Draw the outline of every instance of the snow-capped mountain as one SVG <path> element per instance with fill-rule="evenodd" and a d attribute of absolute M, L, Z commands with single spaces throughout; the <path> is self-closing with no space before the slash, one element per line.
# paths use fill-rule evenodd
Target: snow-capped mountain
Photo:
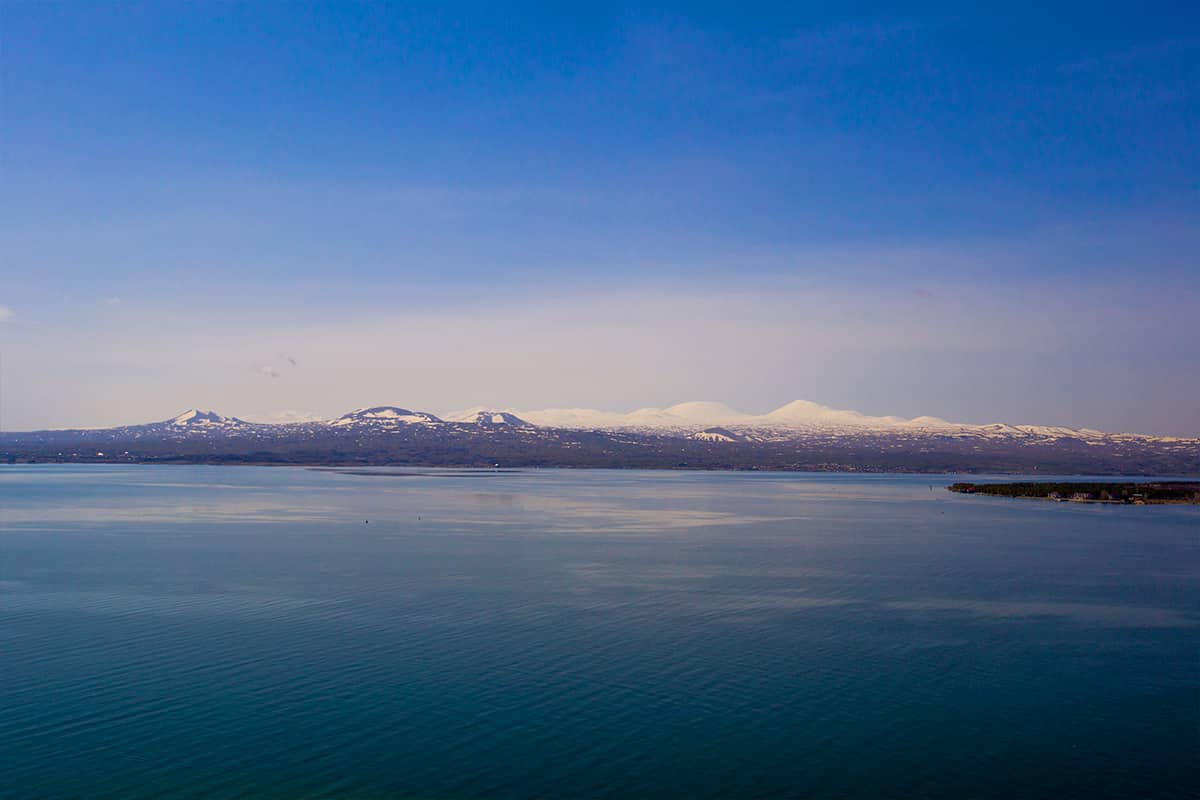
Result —
<path fill-rule="evenodd" d="M 905 426 L 942 427 L 950 424 L 933 417 L 924 417 L 909 421 L 899 417 L 869 417 L 855 411 L 833 409 L 808 401 L 798 400 L 763 415 L 751 415 L 715 401 L 695 401 L 682 403 L 665 408 L 644 408 L 624 413 L 575 408 L 565 409 L 558 408 L 518 411 L 519 415 L 535 424 L 556 427 L 583 429 L 659 429 L 674 430 L 687 429 L 700 430 L 711 427 L 776 429 L 821 427 L 890 428 Z"/>
<path fill-rule="evenodd" d="M 235 417 L 226 417 L 209 410 L 202 410 L 193 408 L 159 424 L 185 428 L 224 428 L 240 426 L 251 424 Z"/>
<path fill-rule="evenodd" d="M 66 430 L 0 434 L 0 459 L 69 460 L 178 461 L 328 464 L 522 464 L 544 466 L 606 466 L 886 470 L 968 470 L 1168 474 L 1200 474 L 1200 438 L 1161 437 L 1054 426 L 952 423 L 936 417 L 871 416 L 798 399 L 766 414 L 748 414 L 718 402 L 700 401 L 627 412 L 555 408 L 533 411 L 475 408 L 442 416 L 394 405 L 362 408 L 329 420 L 257 423 L 194 408 L 161 422 L 95 430 Z"/>
<path fill-rule="evenodd" d="M 910 420 L 895 416 L 875 417 L 867 416 L 856 411 L 830 408 L 807 400 L 795 400 L 760 417 L 754 418 L 751 423 L 766 427 L 814 427 L 818 426 L 837 427 L 864 427 L 891 428 L 912 424 Z"/>
<path fill-rule="evenodd" d="M 990 439 L 1072 439 L 1081 441 L 1144 440 L 1189 442 L 1194 440 L 1126 433 L 1108 433 L 1086 428 L 1030 425 L 954 423 L 931 415 L 908 419 L 897 416 L 869 416 L 853 410 L 837 409 L 800 399 L 761 415 L 748 414 L 716 401 L 691 401 L 664 408 L 646 407 L 625 413 L 581 408 L 554 408 L 521 411 L 478 407 L 443 415 L 396 406 L 377 406 L 358 409 L 331 420 L 258 423 L 195 408 L 158 423 L 125 427 L 132 429 L 168 428 L 176 433 L 251 430 L 261 433 L 275 429 L 400 429 L 416 425 L 433 428 L 449 424 L 488 427 L 536 428 L 587 431 L 625 431 L 688 436 L 718 429 L 735 440 L 785 439 L 798 435 L 892 434 L 903 437 L 966 437 Z"/>
<path fill-rule="evenodd" d="M 531 423 L 510 412 L 493 410 L 479 407 L 460 412 L 444 415 L 443 419 L 448 422 L 485 426 L 499 426 L 504 425 L 520 427 L 530 427 Z"/>
<path fill-rule="evenodd" d="M 689 438 L 697 441 L 718 442 L 738 442 L 747 441 L 746 437 L 726 428 L 718 427 L 712 427 L 690 434 Z"/>
<path fill-rule="evenodd" d="M 1111 434 L 1085 428 L 1077 429 L 1059 426 L 954 423 L 935 416 L 921 416 L 910 419 L 897 416 L 869 416 L 853 410 L 836 409 L 805 400 L 796 400 L 765 414 L 753 415 L 739 411 L 719 402 L 705 401 L 686 402 L 665 408 L 644 408 L 625 413 L 576 408 L 516 411 L 518 415 L 536 425 L 581 430 L 703 431 L 710 428 L 725 428 L 743 433 L 754 431 L 766 436 L 785 437 L 794 433 L 891 433 L 907 436 L 913 435 L 1036 438 L 1048 439 L 1065 438 L 1084 440 L 1117 436 L 1171 441 L 1173 437 L 1158 437 L 1135 434 Z"/>
<path fill-rule="evenodd" d="M 328 423 L 334 427 L 350 427 L 363 425 L 381 427 L 391 427 L 416 424 L 423 425 L 443 423 L 441 419 L 435 415 L 425 412 L 413 411 L 403 408 L 391 406 L 378 406 L 359 409 L 346 414 Z"/>
<path fill-rule="evenodd" d="M 691 428 L 700 429 L 713 426 L 744 424 L 755 419 L 750 415 L 733 409 L 722 403 L 711 401 L 692 401 L 678 404 L 667 408 L 643 408 L 626 413 L 577 408 L 556 408 L 516 411 L 517 415 L 538 426 L 574 429 L 678 429 Z"/>

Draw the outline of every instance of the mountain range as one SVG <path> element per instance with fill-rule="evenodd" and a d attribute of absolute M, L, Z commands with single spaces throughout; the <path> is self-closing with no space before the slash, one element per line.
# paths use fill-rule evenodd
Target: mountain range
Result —
<path fill-rule="evenodd" d="M 798 399 L 764 415 L 748 415 L 719 402 L 699 401 L 622 413 L 576 408 L 532 410 L 474 408 L 442 415 L 395 406 L 364 407 L 333 419 L 284 423 L 253 422 L 195 408 L 159 422 L 102 429 L 78 429 L 0 434 L 0 458 L 9 461 L 121 461 L 237 463 L 570 466 L 903 471 L 987 471 L 1140 474 L 1200 474 L 1200 438 L 1165 437 L 1051 426 L 953 423 L 936 417 L 870 416 Z"/>

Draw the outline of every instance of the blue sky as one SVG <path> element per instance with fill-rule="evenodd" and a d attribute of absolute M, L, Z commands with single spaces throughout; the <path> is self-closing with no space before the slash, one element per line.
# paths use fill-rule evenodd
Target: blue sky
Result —
<path fill-rule="evenodd" d="M 473 405 L 639 407 L 716 398 L 756 413 L 799 397 L 876 414 L 931 414 L 963 421 L 1031 422 L 1200 435 L 1200 136 L 1200 13 L 1184 4 L 1002 4 L 961 7 L 836 4 L 618 6 L 473 4 L 428 6 L 331 4 L 0 3 L 0 270 L 4 428 L 141 422 L 199 404 L 263 420 L 287 412 L 335 414 L 363 404 L 392 403 L 439 411 Z"/>

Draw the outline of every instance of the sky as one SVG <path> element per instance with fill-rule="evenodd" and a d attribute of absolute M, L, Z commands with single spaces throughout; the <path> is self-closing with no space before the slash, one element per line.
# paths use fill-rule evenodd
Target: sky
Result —
<path fill-rule="evenodd" d="M 1184 436 L 1200 436 L 1200 7 L 1185 3 L 775 4 L 650 4 L 17 2 L 0 1 L 0 427 L 6 430 L 144 423 L 196 406 L 259 421 L 335 416 L 361 406 L 388 404 L 436 412 L 472 407 L 629 409 L 711 399 L 759 414 L 798 398 L 875 415 L 934 415 L 955 421 L 1033 423 Z"/>

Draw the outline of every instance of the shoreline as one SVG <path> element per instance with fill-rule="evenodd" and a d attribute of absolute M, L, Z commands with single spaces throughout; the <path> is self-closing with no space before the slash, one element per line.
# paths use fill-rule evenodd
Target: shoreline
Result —
<path fill-rule="evenodd" d="M 729 473 L 863 475 L 871 476 L 900 475 L 937 477 L 1030 478 L 1034 473 L 1026 471 L 972 469 L 941 469 L 937 470 L 848 468 L 842 469 L 817 465 L 799 465 L 795 467 L 759 466 L 597 465 L 541 464 L 504 464 L 498 465 L 439 463 L 360 463 L 255 461 L 241 460 L 130 459 L 94 459 L 46 459 L 0 462 L 0 469 L 12 466 L 150 466 L 275 467 L 306 469 L 314 471 L 383 470 L 435 470 L 442 471 L 469 470 L 481 473 L 511 473 L 525 471 L 635 471 L 691 473 Z M 1129 472 L 1125 473 L 1081 472 L 1051 472 L 1048 480 L 1023 481 L 1023 483 L 1062 483 L 1054 478 L 1083 479 L 1106 484 L 1167 482 L 1195 484 L 1200 488 L 1200 473 Z M 960 492 L 949 485 L 942 488 L 959 493 L 972 493 L 1006 496 L 995 492 Z M 972 485 L 981 486 L 1004 485 L 990 482 Z M 1058 499 L 1030 495 L 1027 499 Z M 1120 501 L 1094 501 L 1119 504 Z"/>
<path fill-rule="evenodd" d="M 1139 481 L 1028 481 L 1008 483 L 981 483 L 959 482 L 946 487 L 948 491 L 963 494 L 1085 504 L 1124 505 L 1200 505 L 1200 480 L 1157 480 Z"/>

